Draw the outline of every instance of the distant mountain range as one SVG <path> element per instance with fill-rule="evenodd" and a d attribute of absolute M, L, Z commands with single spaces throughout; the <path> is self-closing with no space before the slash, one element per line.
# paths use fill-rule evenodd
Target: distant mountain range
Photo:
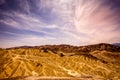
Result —
<path fill-rule="evenodd" d="M 120 43 L 115 43 L 112 45 L 119 46 L 120 46 Z"/>
<path fill-rule="evenodd" d="M 114 52 L 120 52 L 120 43 L 111 44 L 105 43 L 98 43 L 100 44 L 96 44 L 84 46 L 74 46 L 65 44 L 57 45 L 49 45 L 35 46 L 27 46 L 13 47 L 12 46 L 12 49 L 25 48 L 35 48 L 39 49 L 50 50 L 54 52 L 60 51 L 67 52 L 91 52 L 97 50 L 103 51 L 104 50 Z M 7 49 L 11 49 L 11 48 L 7 48 Z"/>

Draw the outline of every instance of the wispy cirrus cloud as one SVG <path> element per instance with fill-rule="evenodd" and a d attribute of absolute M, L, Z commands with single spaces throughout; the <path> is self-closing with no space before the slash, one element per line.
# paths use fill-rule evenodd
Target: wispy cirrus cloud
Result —
<path fill-rule="evenodd" d="M 112 41 L 118 42 L 120 41 L 115 41 L 116 39 L 116 38 L 120 40 L 120 37 L 118 36 L 119 32 L 114 30 L 118 29 L 118 28 L 120 24 L 119 23 L 120 19 L 118 18 L 120 15 L 115 13 L 119 10 L 115 8 L 114 9 L 112 5 L 108 5 L 104 3 L 107 1 L 99 1 L 95 0 L 89 1 L 90 0 L 82 1 L 82 0 L 78 0 L 78 2 L 77 1 L 75 5 L 76 7 L 74 9 L 75 14 L 73 18 L 74 18 L 73 23 L 74 24 L 77 31 L 83 33 L 88 36 L 90 37 L 87 42 L 92 43 L 106 42 L 110 42 L 111 43 Z M 81 2 L 80 2 L 79 4 L 79 2 L 80 1 L 81 1 L 83 2 L 83 4 Z M 82 4 L 80 6 L 80 4 L 80 3 Z"/>
<path fill-rule="evenodd" d="M 0 24 L 1 42 L 0 41 L 1 47 L 21 46 L 24 45 L 30 45 L 51 44 L 67 44 L 80 45 L 96 43 L 105 42 L 109 43 L 120 42 L 120 36 L 119 38 L 120 28 L 120 18 L 119 20 L 120 13 L 119 15 L 120 6 L 118 6 L 118 0 L 113 1 L 111 0 L 100 1 L 102 0 L 23 0 L 25 1 L 18 0 L 14 0 L 10 1 L 6 0 L 1 0 L 0 3 L 0 12 L 1 10 L 0 17 Z"/>

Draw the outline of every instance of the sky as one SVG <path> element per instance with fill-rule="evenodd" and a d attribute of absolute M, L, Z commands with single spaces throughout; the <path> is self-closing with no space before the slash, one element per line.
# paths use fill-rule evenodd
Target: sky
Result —
<path fill-rule="evenodd" d="M 57 44 L 61 44 L 80 45 L 84 45 L 100 43 L 119 43 L 120 41 L 120 0 L 0 0 L 0 46 L 1 48 L 5 48 L 19 46 L 36 46 L 50 44 L 52 45 Z"/>

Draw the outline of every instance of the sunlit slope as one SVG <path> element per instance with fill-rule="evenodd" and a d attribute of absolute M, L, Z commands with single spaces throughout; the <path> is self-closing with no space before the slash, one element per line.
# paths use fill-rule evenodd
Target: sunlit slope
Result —
<path fill-rule="evenodd" d="M 59 51 L 56 53 L 53 52 L 49 50 L 45 50 L 33 48 L 25 48 L 27 49 L 21 48 L 17 48 L 19 49 L 11 49 L 5 50 L 1 49 L 0 52 L 0 78 L 8 78 L 20 76 L 42 76 L 55 77 L 53 76 L 60 77 L 71 77 L 90 78 L 95 77 L 93 78 L 111 79 L 120 79 L 120 61 L 119 63 L 120 57 L 120 53 L 118 52 L 116 52 L 100 51 L 97 50 L 89 53 L 80 52 L 74 53 L 67 53 Z"/>

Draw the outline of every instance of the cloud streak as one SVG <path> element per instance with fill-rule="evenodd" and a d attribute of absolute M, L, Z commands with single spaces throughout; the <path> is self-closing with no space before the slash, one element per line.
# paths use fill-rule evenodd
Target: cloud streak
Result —
<path fill-rule="evenodd" d="M 118 11 L 115 9 L 111 10 L 112 5 L 104 5 L 105 1 L 103 2 L 104 1 L 91 0 L 93 1 L 86 0 L 85 3 L 84 2 L 84 0 L 83 3 L 85 4 L 82 4 L 82 2 L 78 2 L 81 1 L 82 1 L 82 0 L 78 0 L 75 5 L 76 7 L 74 9 L 75 14 L 74 17 L 73 23 L 77 31 L 83 33 L 87 35 L 92 38 L 87 42 L 93 43 L 104 42 L 111 42 L 111 38 L 113 42 L 117 38 L 120 40 L 120 37 L 118 35 L 118 31 L 114 31 L 112 30 L 118 29 L 119 25 L 120 25 L 119 22 L 120 20 L 118 18 L 120 15 L 115 13 Z M 78 4 L 80 4 L 81 3 L 81 5 Z M 117 37 L 115 36 L 117 35 Z"/>
<path fill-rule="evenodd" d="M 0 31 L 1 35 L 0 47 L 10 47 L 15 46 L 30 45 L 59 44 L 64 44 L 81 45 L 97 43 L 105 42 L 110 43 L 120 42 L 120 36 L 119 38 L 120 30 L 120 18 L 119 20 L 120 13 L 119 15 L 120 6 L 118 6 L 118 4 L 117 0 L 116 1 L 111 3 L 111 0 L 83 0 L 23 0 L 25 1 L 17 0 L 12 0 L 11 2 L 7 0 L 1 0 L 0 3 L 0 12 L 1 10 L 0 17 Z M 8 36 L 10 37 L 5 37 Z"/>

